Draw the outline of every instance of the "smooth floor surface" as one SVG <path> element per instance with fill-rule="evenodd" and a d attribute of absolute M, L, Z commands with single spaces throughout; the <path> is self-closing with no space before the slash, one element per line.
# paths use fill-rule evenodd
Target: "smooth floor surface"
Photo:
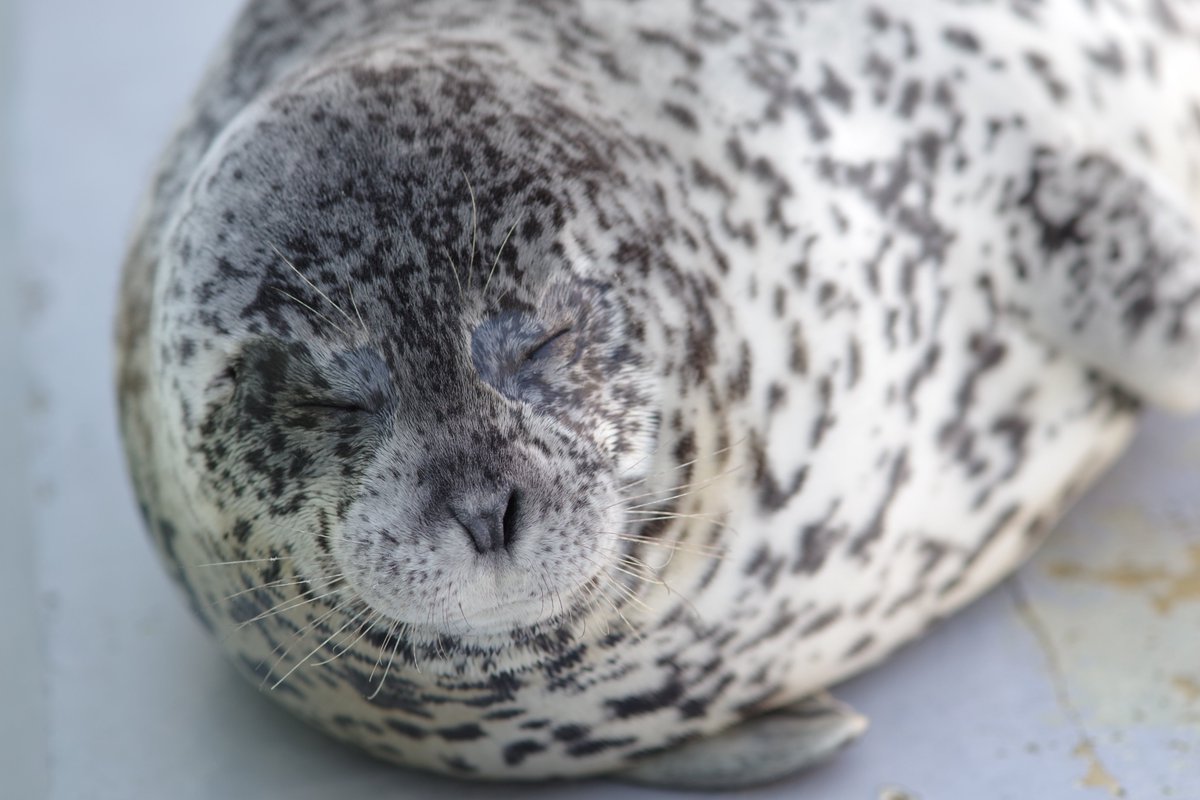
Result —
<path fill-rule="evenodd" d="M 122 251 L 151 164 L 237 4 L 231 0 L 171 4 L 149 0 L 17 0 L 0 4 L 0 598 L 0 776 L 0 796 L 16 798 L 355 798 L 680 797 L 600 782 L 539 788 L 464 785 L 396 770 L 358 755 L 299 725 L 233 674 L 169 584 L 140 528 L 116 439 L 111 381 L 111 320 Z M 870 733 L 835 762 L 803 779 L 737 796 L 831 800 L 1010 798 L 1200 798 L 1200 421 L 1152 416 L 1130 454 L 1067 518 L 1038 557 L 1014 579 L 869 674 L 838 689 L 837 694 L 871 718 Z"/>

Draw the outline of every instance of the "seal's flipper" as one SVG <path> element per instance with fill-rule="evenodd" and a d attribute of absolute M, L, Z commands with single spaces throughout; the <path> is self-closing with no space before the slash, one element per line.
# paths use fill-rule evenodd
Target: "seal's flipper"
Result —
<path fill-rule="evenodd" d="M 1033 334 L 1094 367 L 1123 388 L 1151 402 L 1180 411 L 1200 410 L 1200 232 L 1198 215 L 1189 213 L 1187 202 L 1111 154 L 1094 152 L 1067 153 L 1049 148 L 1035 150 L 1027 175 L 1013 182 L 1002 210 L 1010 221 L 1013 282 L 1006 311 L 1026 321 Z"/>
<path fill-rule="evenodd" d="M 793 705 L 760 716 L 713 737 L 699 740 L 641 761 L 617 777 L 630 782 L 683 789 L 733 789 L 771 782 L 820 763 L 830 758 L 866 730 L 867 719 L 826 693 L 820 693 Z"/>

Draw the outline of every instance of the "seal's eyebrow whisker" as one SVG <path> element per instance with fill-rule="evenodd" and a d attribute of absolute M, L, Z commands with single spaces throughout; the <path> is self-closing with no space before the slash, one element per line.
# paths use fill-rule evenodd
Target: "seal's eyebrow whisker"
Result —
<path fill-rule="evenodd" d="M 457 267 L 452 255 L 447 248 L 443 247 L 443 250 L 452 268 L 461 301 L 464 297 L 464 295 Z"/>
<path fill-rule="evenodd" d="M 347 289 L 352 307 L 358 320 L 361 329 L 364 335 L 369 335 L 369 331 L 358 307 L 354 296 L 353 285 L 348 285 Z"/>
<path fill-rule="evenodd" d="M 518 219 L 510 228 L 503 239 L 494 259 L 482 292 L 485 296 L 496 270 L 500 257 L 508 241 L 518 224 Z"/>
<path fill-rule="evenodd" d="M 269 246 L 284 262 L 303 281 L 344 317 L 352 326 L 355 321 L 344 309 L 335 302 L 311 280 L 307 277 L 272 243 Z M 362 331 L 366 333 L 365 326 Z"/>
<path fill-rule="evenodd" d="M 478 230 L 477 221 L 477 206 L 475 193 L 472 185 L 464 170 L 460 168 L 460 173 L 466 183 L 471 201 L 471 226 L 472 230 L 470 254 L 470 258 L 468 268 L 468 289 L 472 288 L 473 280 L 473 267 L 477 241 L 477 234 Z"/>
<path fill-rule="evenodd" d="M 346 330 L 326 316 L 304 301 L 280 287 L 272 285 L 271 288 L 287 297 L 305 308 L 347 337 L 352 338 Z"/>

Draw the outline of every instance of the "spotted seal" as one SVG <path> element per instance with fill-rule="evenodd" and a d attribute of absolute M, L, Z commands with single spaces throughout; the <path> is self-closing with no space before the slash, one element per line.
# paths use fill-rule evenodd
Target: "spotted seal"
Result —
<path fill-rule="evenodd" d="M 1197 20 L 1169 0 L 1057 2 L 706 1 L 256 0 L 245 8 L 163 158 L 126 265 L 119 325 L 121 424 L 141 509 L 167 567 L 236 664 L 302 719 L 388 760 L 457 776 L 519 779 L 606 774 L 670 786 L 735 786 L 773 779 L 828 756 L 863 730 L 864 720 L 822 690 L 872 664 L 1005 576 L 1131 437 L 1143 401 L 1188 411 L 1200 405 L 1200 272 L 1192 213 L 1200 200 Z"/>

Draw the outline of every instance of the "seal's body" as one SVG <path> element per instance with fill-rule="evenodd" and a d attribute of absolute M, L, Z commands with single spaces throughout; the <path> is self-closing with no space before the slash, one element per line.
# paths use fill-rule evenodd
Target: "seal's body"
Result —
<path fill-rule="evenodd" d="M 464 776 L 518 778 L 615 773 L 672 785 L 734 785 L 772 778 L 826 755 L 862 729 L 860 718 L 814 693 L 872 663 L 1008 573 L 1131 436 L 1142 399 L 1183 410 L 1200 405 L 1200 267 L 1190 214 L 1200 203 L 1200 103 L 1189 77 L 1200 73 L 1197 29 L 1166 0 L 1126 3 L 782 2 L 279 2 L 250 2 L 166 156 L 127 265 L 120 326 L 122 424 L 137 490 L 166 564 L 238 663 L 298 715 L 389 760 Z"/>

